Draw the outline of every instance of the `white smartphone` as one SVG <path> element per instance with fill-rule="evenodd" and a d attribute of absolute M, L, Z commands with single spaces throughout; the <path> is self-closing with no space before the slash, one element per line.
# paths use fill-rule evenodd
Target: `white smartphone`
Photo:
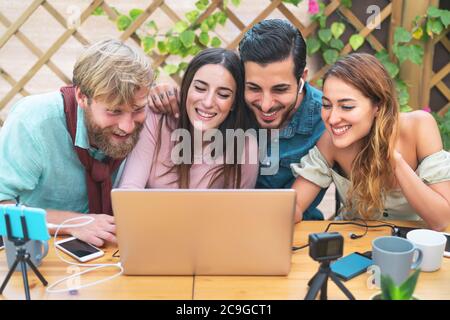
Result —
<path fill-rule="evenodd" d="M 450 258 L 450 233 L 442 233 L 447 239 L 446 245 L 445 248 L 444 256 Z"/>
<path fill-rule="evenodd" d="M 64 239 L 56 242 L 56 247 L 81 262 L 86 262 L 102 256 L 104 255 L 104 251 L 92 245 L 78 239 L 74 237 L 69 237 L 71 238 Z"/>

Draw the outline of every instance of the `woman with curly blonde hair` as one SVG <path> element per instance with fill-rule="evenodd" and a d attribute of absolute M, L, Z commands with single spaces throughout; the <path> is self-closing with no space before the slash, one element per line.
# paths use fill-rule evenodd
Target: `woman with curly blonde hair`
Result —
<path fill-rule="evenodd" d="M 436 230 L 444 230 L 450 224 L 450 153 L 443 150 L 442 142 L 437 125 L 432 115 L 423 111 L 400 113 L 394 85 L 388 73 L 379 61 L 373 55 L 356 53 L 346 56 L 333 65 L 324 76 L 322 118 L 327 129 L 314 148 L 296 164 L 290 165 L 297 179 L 292 188 L 300 190 L 297 195 L 296 221 L 300 221 L 303 212 L 319 192 L 321 188 L 326 188 L 334 181 L 338 192 L 345 205 L 341 213 L 341 218 L 385 219 L 406 220 L 424 220 L 429 227 Z"/>

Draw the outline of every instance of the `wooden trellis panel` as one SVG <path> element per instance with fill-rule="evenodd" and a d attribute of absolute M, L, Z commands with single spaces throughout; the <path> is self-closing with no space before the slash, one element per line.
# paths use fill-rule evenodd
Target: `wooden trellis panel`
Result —
<path fill-rule="evenodd" d="M 69 28 L 66 19 L 47 0 L 34 0 L 26 10 L 14 21 L 10 21 L 0 11 L 0 24 L 7 28 L 0 38 L 0 49 L 14 36 L 30 50 L 38 59 L 23 77 L 18 80 L 15 79 L 2 68 L 0 62 L 0 76 L 6 80 L 12 87 L 4 97 L 0 97 L 0 109 L 4 108 L 17 93 L 28 95 L 25 86 L 43 66 L 47 66 L 63 83 L 70 83 L 70 79 L 51 59 L 56 52 L 72 37 L 83 45 L 88 45 L 89 41 L 75 28 Z M 311 36 L 318 28 L 318 23 L 314 22 L 306 26 L 297 18 L 281 0 L 271 0 L 269 4 L 262 8 L 255 8 L 256 16 L 247 26 L 230 7 L 224 8 L 222 0 L 212 0 L 204 13 L 200 15 L 195 23 L 200 23 L 217 10 L 223 10 L 227 15 L 230 22 L 240 31 L 238 36 L 228 42 L 224 42 L 225 47 L 235 49 L 245 33 L 256 23 L 268 17 L 277 10 L 295 26 L 299 29 L 305 37 Z M 39 7 L 44 8 L 66 31 L 43 53 L 20 29 Z M 334 13 L 339 13 L 370 45 L 376 51 L 386 50 L 392 54 L 390 44 L 386 49 L 373 34 L 373 30 L 363 24 L 351 10 L 341 5 L 340 0 L 331 0 L 325 9 L 325 15 L 330 16 Z M 174 10 L 167 5 L 164 0 L 148 0 L 144 12 L 118 37 L 123 41 L 131 39 L 140 44 L 137 31 L 159 8 L 174 24 L 181 19 Z M 443 79 L 450 73 L 450 63 L 435 73 L 431 70 L 433 57 L 426 53 L 424 60 L 425 65 L 424 73 L 429 76 L 428 84 L 423 88 L 422 103 L 428 103 L 430 90 L 435 87 L 450 101 L 450 91 Z M 394 28 L 398 26 L 401 13 L 403 0 L 392 0 L 380 13 L 380 22 L 390 18 L 390 27 L 388 44 L 392 43 Z M 118 16 L 105 0 L 92 0 L 90 4 L 81 14 L 81 24 L 89 17 L 96 8 L 101 6 L 113 24 Z M 151 54 L 155 67 L 164 66 L 169 55 Z M 448 37 L 444 34 L 428 46 L 433 46 L 440 42 L 449 51 L 450 45 Z M 313 83 L 322 77 L 329 67 L 325 65 L 311 77 Z M 351 51 L 351 46 L 347 43 L 340 53 L 345 54 Z M 179 75 L 171 75 L 176 82 L 180 83 Z M 448 102 L 445 108 L 449 107 Z"/>
<path fill-rule="evenodd" d="M 423 95 L 422 97 L 424 105 L 429 102 L 429 94 L 431 90 L 435 87 L 444 95 L 447 100 L 447 104 L 438 112 L 443 116 L 450 108 L 450 91 L 449 87 L 444 83 L 443 79 L 449 75 L 450 71 L 450 63 L 447 63 L 445 66 L 435 73 L 433 73 L 432 68 L 432 56 L 430 59 L 431 54 L 426 50 L 430 48 L 426 48 L 425 56 L 424 60 L 428 58 L 431 63 L 425 64 L 425 71 L 427 74 L 425 79 L 431 79 L 428 85 L 423 88 Z M 440 37 L 436 38 L 430 46 L 435 46 L 439 41 L 443 45 L 447 53 L 447 56 L 450 56 L 450 42 L 447 36 L 444 32 Z"/>

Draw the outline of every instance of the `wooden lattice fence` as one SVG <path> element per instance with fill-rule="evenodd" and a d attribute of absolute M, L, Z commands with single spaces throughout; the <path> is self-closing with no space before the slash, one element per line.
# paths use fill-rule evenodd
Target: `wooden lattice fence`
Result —
<path fill-rule="evenodd" d="M 58 78 L 64 83 L 70 83 L 70 75 L 59 68 L 52 58 L 70 39 L 74 39 L 84 46 L 91 42 L 82 33 L 79 27 L 70 26 L 64 14 L 57 10 L 50 1 L 42 0 L 33 0 L 25 10 L 13 21 L 3 14 L 0 6 L 0 24 L 4 31 L 0 38 L 0 52 L 13 37 L 17 38 L 37 59 L 23 76 L 16 78 L 6 71 L 0 60 L 0 77 L 12 87 L 0 98 L 0 110 L 8 106 L 16 95 L 24 96 L 34 93 L 26 89 L 26 85 L 45 65 Z M 341 0 L 332 0 L 326 2 L 325 14 L 333 21 L 338 19 L 345 22 L 349 29 L 364 37 L 367 43 L 361 50 L 374 53 L 385 49 L 392 54 L 392 46 L 395 27 L 401 25 L 402 15 L 406 0 L 379 0 L 381 9 L 379 19 L 384 27 L 382 31 L 369 28 L 366 24 L 364 13 L 357 13 L 341 4 Z M 443 112 L 449 108 L 450 92 L 448 82 L 450 67 L 448 60 L 448 53 L 450 49 L 448 33 L 444 33 L 426 46 L 422 71 L 423 80 L 420 84 L 420 99 L 411 105 L 415 108 L 426 105 L 430 105 L 430 91 L 437 90 L 440 97 L 440 105 L 432 106 L 432 110 Z M 272 16 L 275 11 L 287 19 L 301 31 L 305 37 L 312 36 L 318 27 L 318 22 L 308 24 L 291 11 L 291 7 L 280 0 L 262 1 L 257 1 L 254 8 L 254 16 L 249 23 L 244 22 L 239 16 L 238 10 L 230 5 L 225 8 L 222 0 L 212 0 L 205 11 L 200 15 L 194 23 L 200 23 L 214 12 L 221 10 L 227 14 L 228 18 L 226 27 L 238 28 L 239 32 L 231 41 L 222 41 L 224 47 L 235 49 L 243 35 L 252 25 L 264 19 Z M 43 9 L 64 28 L 64 32 L 55 40 L 47 50 L 42 50 L 20 29 L 39 7 Z M 144 12 L 133 21 L 126 30 L 120 33 L 118 38 L 125 41 L 133 41 L 140 44 L 138 33 L 139 28 L 156 14 L 164 13 L 174 24 L 181 19 L 174 9 L 169 6 L 165 0 L 149 0 L 140 2 Z M 81 26 L 97 7 L 101 7 L 108 17 L 107 20 L 114 24 L 118 14 L 106 0 L 91 0 L 89 4 L 81 13 L 79 22 Z M 433 70 L 434 50 L 435 46 L 440 46 L 446 56 L 444 63 L 438 70 Z M 164 65 L 171 56 L 152 53 L 151 57 L 155 68 Z M 327 70 L 328 66 L 322 62 L 322 67 L 310 78 L 313 83 L 320 79 Z M 341 54 L 349 53 L 352 49 L 347 39 Z M 366 1 L 353 1 L 355 9 L 359 6 L 367 6 Z M 175 82 L 181 82 L 177 74 L 171 76 Z M 52 32 L 45 29 L 45 21 L 43 21 L 42 32 Z"/>

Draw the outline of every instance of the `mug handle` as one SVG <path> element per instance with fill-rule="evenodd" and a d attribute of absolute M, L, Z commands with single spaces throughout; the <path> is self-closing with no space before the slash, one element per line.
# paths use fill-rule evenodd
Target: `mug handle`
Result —
<path fill-rule="evenodd" d="M 414 263 L 412 264 L 411 269 L 417 269 L 420 265 L 422 261 L 423 257 L 423 254 L 421 249 L 417 248 L 415 248 L 414 251 L 416 251 L 418 254 L 416 259 Z"/>
<path fill-rule="evenodd" d="M 49 242 L 40 240 L 40 244 L 41 243 L 43 248 L 43 252 L 39 255 L 38 260 L 42 260 L 43 258 L 47 256 L 49 249 L 48 243 Z"/>

